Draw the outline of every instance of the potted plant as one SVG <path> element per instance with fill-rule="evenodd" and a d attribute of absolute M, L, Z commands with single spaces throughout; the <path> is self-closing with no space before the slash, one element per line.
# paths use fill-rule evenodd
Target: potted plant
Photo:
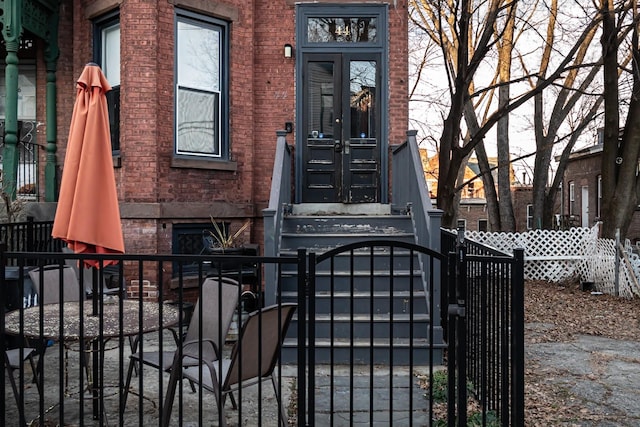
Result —
<path fill-rule="evenodd" d="M 241 248 L 243 241 L 243 232 L 250 226 L 250 220 L 247 220 L 236 232 L 232 233 L 230 224 L 216 221 L 212 216 L 211 221 L 213 225 L 213 230 L 209 229 L 205 230 L 205 236 L 204 240 L 205 250 L 210 253 L 223 253 L 228 252 L 232 248 Z"/>

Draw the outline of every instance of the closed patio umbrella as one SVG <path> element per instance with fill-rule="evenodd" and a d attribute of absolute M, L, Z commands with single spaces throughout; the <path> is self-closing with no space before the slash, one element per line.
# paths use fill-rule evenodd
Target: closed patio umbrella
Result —
<path fill-rule="evenodd" d="M 107 104 L 105 94 L 112 89 L 98 65 L 89 62 L 85 67 L 77 82 L 77 95 L 73 111 L 61 182 L 59 198 L 52 233 L 53 238 L 62 238 L 75 253 L 96 253 L 100 254 L 125 253 L 113 165 Z M 98 266 L 97 261 L 87 260 L 88 266 Z"/>
<path fill-rule="evenodd" d="M 77 253 L 92 253 L 101 254 L 124 253 L 124 245 L 113 165 L 107 104 L 105 93 L 112 89 L 98 65 L 89 62 L 85 67 L 77 82 L 76 91 L 76 99 L 73 110 L 57 208 L 52 233 L 52 237 L 64 240 L 70 249 Z M 97 268 L 100 263 L 96 260 L 85 260 L 85 264 L 94 268 L 93 293 L 93 316 L 98 314 Z M 98 387 L 93 387 L 93 419 L 98 419 L 101 412 Z M 99 342 L 93 341 L 93 378 L 98 380 L 98 354 Z M 105 261 L 104 266 L 117 261 Z"/>

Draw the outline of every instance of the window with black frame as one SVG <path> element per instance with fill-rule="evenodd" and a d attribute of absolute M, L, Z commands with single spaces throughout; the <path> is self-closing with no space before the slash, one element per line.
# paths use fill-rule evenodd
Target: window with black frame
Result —
<path fill-rule="evenodd" d="M 175 61 L 176 65 L 175 92 L 175 154 L 182 157 L 217 160 L 229 160 L 226 123 L 228 96 L 227 72 L 228 66 L 228 22 L 185 11 L 179 11 L 176 17 L 176 28 Z"/>
<path fill-rule="evenodd" d="M 109 14 L 109 15 L 102 17 L 94 22 L 94 61 L 100 65 L 102 70 L 111 86 L 111 90 L 106 95 L 110 126 L 112 150 L 114 155 L 118 155 L 120 150 L 120 35 L 120 28 L 119 15 L 116 11 Z"/>
<path fill-rule="evenodd" d="M 208 253 L 205 246 L 206 240 L 207 230 L 213 231 L 211 223 L 189 223 L 185 224 L 173 224 L 173 235 L 172 254 L 200 255 Z M 197 274 L 199 266 L 195 263 L 191 264 L 182 265 L 183 275 Z M 179 267 L 176 262 L 173 267 L 173 276 L 177 277 L 179 273 Z"/>

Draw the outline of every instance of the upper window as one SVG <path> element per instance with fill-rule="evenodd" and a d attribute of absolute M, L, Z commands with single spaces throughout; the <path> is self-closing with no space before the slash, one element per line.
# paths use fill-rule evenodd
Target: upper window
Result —
<path fill-rule="evenodd" d="M 94 59 L 101 67 L 104 74 L 112 88 L 106 95 L 110 126 L 112 150 L 117 154 L 120 149 L 120 131 L 119 127 L 120 123 L 120 27 L 119 16 L 116 14 L 110 14 L 109 16 L 96 21 L 94 33 Z"/>
<path fill-rule="evenodd" d="M 228 59 L 227 37 L 228 25 L 220 20 L 184 13 L 177 16 L 176 35 L 176 69 L 175 114 L 175 154 L 186 156 L 196 156 L 202 158 L 229 159 L 226 123 L 228 97 L 226 80 Z"/>

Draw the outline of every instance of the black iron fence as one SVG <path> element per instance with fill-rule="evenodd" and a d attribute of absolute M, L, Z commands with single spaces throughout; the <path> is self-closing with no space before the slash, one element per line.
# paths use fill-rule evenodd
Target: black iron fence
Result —
<path fill-rule="evenodd" d="M 82 255 L 58 252 L 1 252 L 0 277 L 4 277 L 7 263 L 17 266 L 16 281 L 1 280 L 0 301 L 8 301 L 10 288 L 14 287 L 18 307 L 3 305 L 0 310 L 0 351 L 4 356 L 6 369 L 0 374 L 4 387 L 0 387 L 0 425 L 22 425 L 34 421 L 40 425 L 225 425 L 284 425 L 288 423 L 290 406 L 297 407 L 296 395 L 291 393 L 296 371 L 281 363 L 280 347 L 298 303 L 280 303 L 268 308 L 263 306 L 262 287 L 255 287 L 253 282 L 245 285 L 242 269 L 232 279 L 222 276 L 219 266 L 230 261 L 255 264 L 259 282 L 264 265 L 271 263 L 280 271 L 285 264 L 306 265 L 297 257 L 247 257 L 160 255 Z M 87 259 L 97 262 L 98 268 L 77 268 Z M 114 263 L 107 275 L 104 265 Z M 118 280 L 107 280 L 116 272 Z M 33 293 L 38 299 L 28 299 Z"/>
<path fill-rule="evenodd" d="M 294 256 L 146 255 L 82 255 L 58 252 L 0 252 L 0 311 L 0 352 L 5 356 L 0 402 L 4 425 L 17 425 L 17 421 L 44 420 L 52 424 L 155 425 L 335 425 L 361 418 L 364 423 L 407 421 L 408 425 L 467 425 L 467 391 L 480 402 L 481 413 L 473 415 L 482 425 L 524 425 L 523 287 L 521 250 L 513 258 L 443 231 L 441 252 L 397 241 L 360 242 L 318 255 L 301 250 Z M 266 268 L 276 272 L 277 295 L 263 296 Z M 439 304 L 448 317 L 446 335 L 430 309 Z M 448 293 L 448 300 L 438 301 L 432 287 L 439 283 Z M 229 264 L 253 266 L 249 275 L 243 267 L 227 278 Z M 99 268 L 78 268 L 87 258 L 96 261 Z M 437 403 L 446 391 L 444 414 Z M 446 344 L 447 370 L 441 365 Z M 268 312 L 263 301 L 277 302 Z"/>
<path fill-rule="evenodd" d="M 19 120 L 17 132 L 18 140 L 16 147 L 18 154 L 16 176 L 16 194 L 19 199 L 30 200 L 39 200 L 38 162 L 39 154 L 38 154 L 40 146 L 37 141 L 37 132 L 38 121 Z M 5 121 L 0 119 L 0 159 L 4 154 Z"/>
<path fill-rule="evenodd" d="M 442 371 L 445 345 L 439 323 L 434 317 L 434 287 L 439 285 L 435 275 L 443 260 L 441 253 L 407 242 L 377 240 L 358 242 L 339 247 L 322 254 L 310 253 L 307 318 L 308 350 L 306 365 L 307 375 L 298 379 L 307 382 L 307 425 L 346 425 L 345 420 L 352 424 L 426 426 L 445 421 L 441 415 L 436 414 L 437 404 L 447 404 L 437 399 L 438 390 L 433 385 L 436 370 Z"/>
<path fill-rule="evenodd" d="M 4 223 L 0 223 L 0 241 L 6 245 L 7 251 L 14 252 L 61 252 L 62 241 L 51 238 L 51 233 L 53 226 L 53 221 L 35 221 L 33 217 L 27 217 L 26 221 L 22 222 Z M 11 259 L 7 261 L 15 261 Z"/>
<path fill-rule="evenodd" d="M 457 234 L 442 230 L 443 252 L 448 251 L 450 261 L 448 274 L 455 278 L 455 288 L 448 290 L 448 305 L 447 334 L 449 343 L 455 343 L 450 349 L 448 369 L 449 399 L 457 402 L 455 407 L 449 406 L 448 419 L 458 419 L 458 425 L 467 425 L 467 392 L 480 403 L 481 411 L 473 421 L 482 425 L 524 426 L 524 251 L 517 248 L 512 256 L 464 238 L 464 229 L 459 229 Z"/>

